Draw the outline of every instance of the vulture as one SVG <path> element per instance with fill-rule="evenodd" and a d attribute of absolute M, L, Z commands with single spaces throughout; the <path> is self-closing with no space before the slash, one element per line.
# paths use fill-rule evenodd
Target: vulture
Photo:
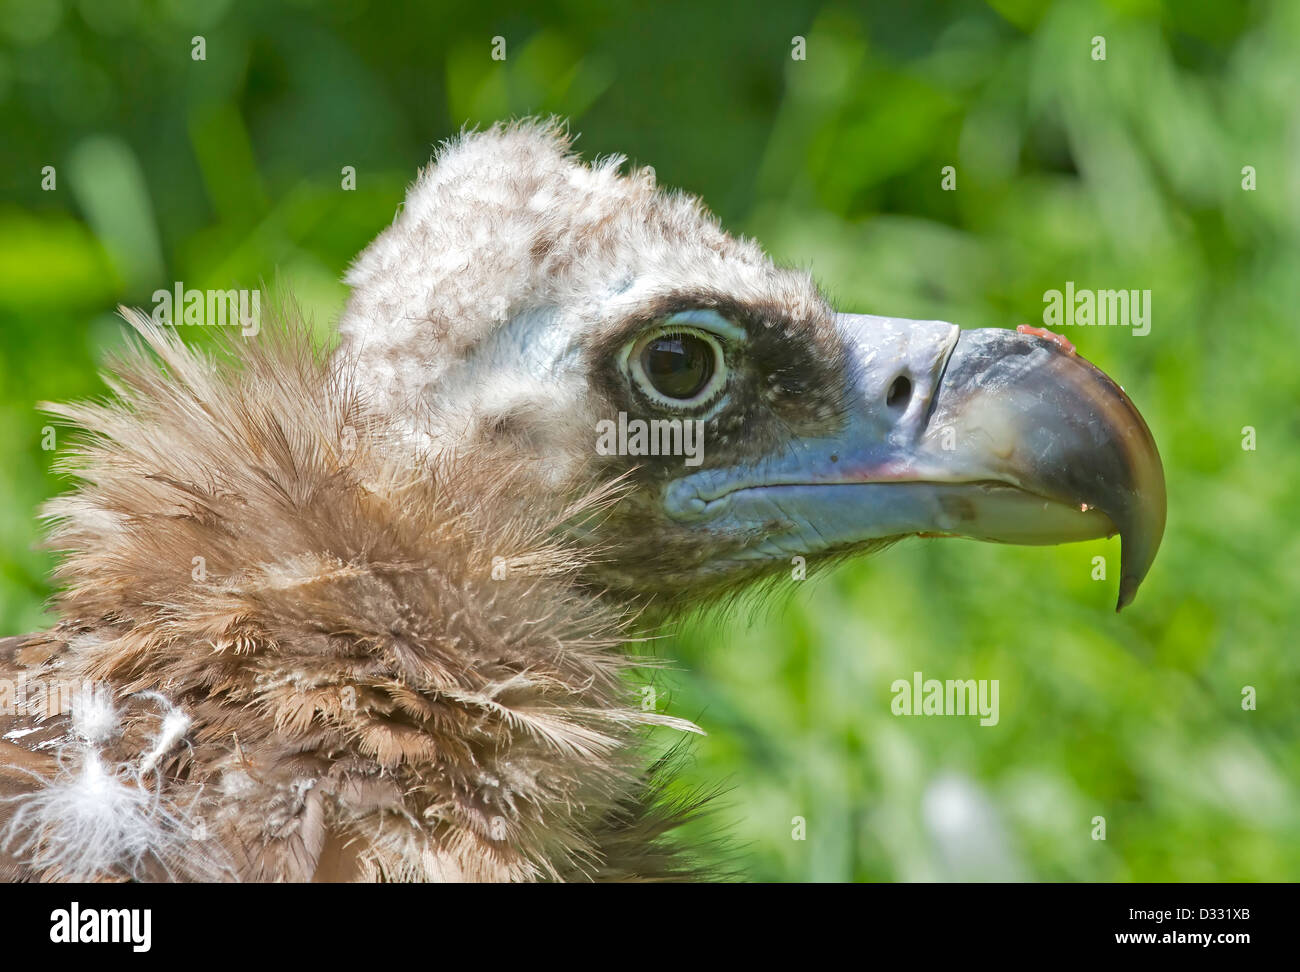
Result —
<path fill-rule="evenodd" d="M 278 302 L 254 338 L 234 331 L 204 352 L 142 313 L 123 311 L 137 335 L 108 367 L 106 400 L 44 406 L 79 431 L 62 465 L 76 485 L 47 506 L 50 546 L 61 553 L 51 630 L 0 640 L 0 874 L 10 881 L 584 881 L 689 879 L 707 872 L 676 829 L 710 805 L 671 783 L 673 758 L 651 752 L 650 729 L 700 730 L 643 702 L 636 683 L 658 659 L 633 647 L 672 614 L 752 585 L 920 535 L 1039 545 L 1121 535 L 1120 608 L 1131 600 L 1153 561 L 1166 520 L 1163 470 L 1148 428 L 1122 389 L 1061 339 L 1035 328 L 987 329 L 834 311 L 807 271 L 776 265 L 755 242 L 729 235 L 694 196 L 659 189 L 649 169 L 626 171 L 621 156 L 581 162 L 562 124 L 528 119 L 453 138 L 413 183 L 398 214 L 347 270 L 350 292 L 330 350 L 318 349 L 290 301 Z"/>

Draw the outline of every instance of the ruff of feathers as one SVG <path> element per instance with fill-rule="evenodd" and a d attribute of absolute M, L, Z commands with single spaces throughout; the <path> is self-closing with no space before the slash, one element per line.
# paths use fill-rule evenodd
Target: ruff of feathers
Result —
<path fill-rule="evenodd" d="M 75 491 L 48 504 L 52 546 L 62 551 L 59 648 L 38 667 L 43 678 L 94 682 L 112 692 L 111 724 L 90 741 L 71 723 L 54 778 L 1 806 L 10 839 L 46 879 L 485 880 L 677 878 L 689 872 L 664 835 L 698 809 L 692 800 L 670 805 L 640 766 L 646 726 L 696 727 L 638 707 L 625 677 L 634 661 L 620 650 L 630 619 L 576 582 L 588 552 L 555 539 L 555 525 L 602 514 L 618 487 L 598 488 L 577 503 L 520 489 L 535 481 L 511 455 L 417 453 L 382 411 L 363 401 L 347 371 L 314 350 L 301 324 L 274 322 L 253 342 L 231 338 L 213 359 L 138 314 L 127 315 L 143 340 L 118 358 L 109 377 L 109 401 L 47 407 L 84 432 L 63 469 L 80 480 Z M 69 794 L 92 783 L 111 784 L 120 800 L 100 802 L 101 820 L 66 814 Z"/>

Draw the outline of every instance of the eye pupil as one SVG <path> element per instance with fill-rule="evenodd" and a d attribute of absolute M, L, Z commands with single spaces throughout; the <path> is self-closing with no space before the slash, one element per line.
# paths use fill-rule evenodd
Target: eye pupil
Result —
<path fill-rule="evenodd" d="M 712 377 L 715 369 L 714 350 L 710 344 L 695 335 L 686 333 L 674 334 L 669 333 L 656 337 L 647 343 L 642 353 L 642 366 L 646 376 L 658 391 L 666 396 L 677 399 L 690 399 L 700 392 Z"/>

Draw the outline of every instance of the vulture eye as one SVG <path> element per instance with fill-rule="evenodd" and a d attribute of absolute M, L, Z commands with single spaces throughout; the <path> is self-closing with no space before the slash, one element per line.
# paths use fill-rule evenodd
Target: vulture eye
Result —
<path fill-rule="evenodd" d="M 678 328 L 654 330 L 637 342 L 630 356 L 631 371 L 634 379 L 647 395 L 662 404 L 679 407 L 708 401 L 721 385 L 725 375 L 723 353 L 718 341 L 706 332 Z"/>
<path fill-rule="evenodd" d="M 642 369 L 655 388 L 666 396 L 680 400 L 691 399 L 700 392 L 712 376 L 714 369 L 713 348 L 702 339 L 691 333 L 661 335 L 648 342 L 641 354 Z"/>

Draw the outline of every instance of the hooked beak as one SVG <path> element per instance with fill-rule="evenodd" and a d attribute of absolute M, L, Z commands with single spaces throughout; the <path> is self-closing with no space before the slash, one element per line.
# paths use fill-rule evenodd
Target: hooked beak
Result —
<path fill-rule="evenodd" d="M 840 314 L 836 320 L 850 357 L 851 391 L 844 428 L 833 436 L 795 440 L 781 452 L 743 469 L 709 469 L 672 483 L 665 498 L 669 514 L 680 520 L 709 520 L 713 529 L 746 530 L 765 523 L 764 536 L 746 552 L 754 558 L 788 557 L 910 535 L 955 536 L 1018 544 L 1055 544 L 1121 534 L 1121 572 L 1117 610 L 1130 603 L 1154 559 L 1165 525 L 1166 499 L 1162 465 L 1149 429 L 1119 385 L 1062 343 L 1035 334 L 996 329 L 961 331 L 950 323 Z"/>

